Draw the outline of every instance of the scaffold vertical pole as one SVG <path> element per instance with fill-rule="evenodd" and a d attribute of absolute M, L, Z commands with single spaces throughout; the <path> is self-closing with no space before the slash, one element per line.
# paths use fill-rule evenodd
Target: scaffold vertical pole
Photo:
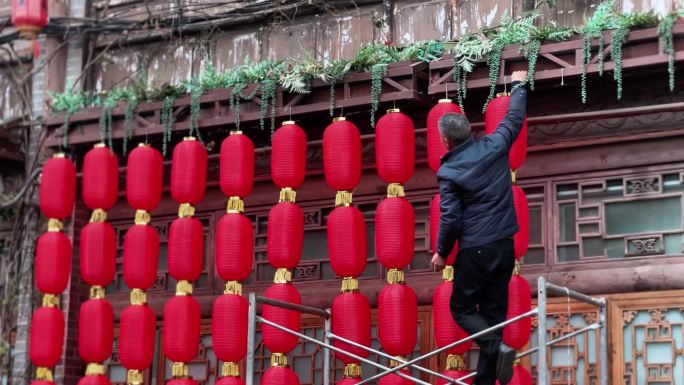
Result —
<path fill-rule="evenodd" d="M 538 385 L 548 385 L 547 375 L 548 377 L 547 366 L 546 343 L 547 336 L 546 317 L 547 309 L 546 286 L 546 281 L 544 277 L 539 277 L 538 282 L 538 337 L 537 346 L 539 347 L 538 356 Z"/>
<path fill-rule="evenodd" d="M 600 345 L 600 385 L 608 385 L 608 373 L 609 369 L 608 362 L 608 338 L 607 311 L 607 303 L 605 298 L 600 298 L 603 302 L 603 306 L 599 307 L 599 323 L 602 325 L 599 331 Z"/>
<path fill-rule="evenodd" d="M 246 368 L 245 379 L 246 377 L 246 385 L 254 385 L 254 362 L 256 331 L 256 320 L 257 306 L 256 293 L 253 292 L 249 294 L 248 332 L 248 348 Z"/>
<path fill-rule="evenodd" d="M 323 385 L 330 385 L 331 367 L 331 356 L 330 358 L 331 352 L 327 349 L 323 349 Z M 329 336 L 331 332 L 331 318 L 325 318 L 324 323 L 324 343 L 330 345 L 331 343 Z M 327 311 L 330 312 L 330 310 Z"/>

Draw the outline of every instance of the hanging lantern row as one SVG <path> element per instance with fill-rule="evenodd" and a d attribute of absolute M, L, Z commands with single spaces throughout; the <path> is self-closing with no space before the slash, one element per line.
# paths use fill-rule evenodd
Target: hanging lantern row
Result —
<path fill-rule="evenodd" d="M 240 131 L 232 131 L 222 143 L 220 153 L 220 184 L 222 192 L 228 197 L 227 212 L 217 224 L 215 249 L 216 255 L 216 269 L 220 277 L 226 282 L 223 294 L 217 298 L 213 305 L 212 330 L 213 348 L 218 359 L 223 362 L 220 379 L 217 384 L 226 385 L 241 385 L 245 382 L 240 378 L 239 363 L 247 354 L 248 314 L 249 303 L 242 295 L 242 281 L 246 280 L 252 271 L 254 254 L 254 238 L 252 222 L 244 214 L 244 198 L 251 193 L 253 187 L 255 154 L 253 142 Z"/>
<path fill-rule="evenodd" d="M 390 109 L 377 123 L 375 141 L 376 151 L 376 164 L 380 178 L 388 184 L 386 197 L 378 205 L 375 216 L 376 226 L 376 235 L 375 240 L 378 259 L 383 266 L 388 269 L 387 278 L 388 284 L 381 291 L 378 298 L 378 329 L 379 339 L 384 351 L 393 356 L 397 357 L 397 361 L 405 360 L 414 350 L 417 338 L 417 300 L 414 291 L 404 283 L 404 270 L 413 259 L 415 234 L 415 217 L 413 206 L 406 200 L 403 184 L 412 176 L 415 165 L 415 130 L 412 120 L 397 109 Z M 388 384 L 402 384 L 410 381 L 395 374 L 383 378 L 379 383 Z"/>
<path fill-rule="evenodd" d="M 92 212 L 90 220 L 80 232 L 80 270 L 84 281 L 90 285 L 89 299 L 81 305 L 79 313 L 79 355 L 87 364 L 85 376 L 79 381 L 79 385 L 95 384 L 109 385 L 110 381 L 105 375 L 104 361 L 111 357 L 114 337 L 114 313 L 112 305 L 105 299 L 105 288 L 114 280 L 116 269 L 116 235 L 112 226 L 106 222 L 107 212 L 117 201 L 119 173 L 117 156 L 101 142 L 87 153 L 84 159 L 82 176 L 83 190 L 82 194 L 84 203 Z"/>
<path fill-rule="evenodd" d="M 332 270 L 341 278 L 341 293 L 334 300 L 332 306 L 332 330 L 334 334 L 370 348 L 370 305 L 367 299 L 359 290 L 358 277 L 364 272 L 367 262 L 367 235 L 364 215 L 358 208 L 352 205 L 352 193 L 359 183 L 361 175 L 361 138 L 358 128 L 343 117 L 335 118 L 326 129 L 323 136 L 323 151 L 325 178 L 328 185 L 336 191 L 335 207 L 329 215 L 327 221 L 328 252 Z M 336 358 L 345 364 L 344 377 L 338 384 L 353 384 L 359 382 L 362 376 L 360 360 L 341 353 L 335 353 Z M 333 340 L 333 345 L 365 359 L 369 356 L 369 351 L 349 345 L 338 340 Z"/>
<path fill-rule="evenodd" d="M 153 286 L 157 278 L 157 272 L 159 252 L 159 235 L 150 224 L 150 213 L 158 204 L 161 198 L 163 171 L 163 163 L 161 154 L 151 146 L 142 143 L 129 154 L 127 165 L 126 195 L 129 204 L 135 211 L 134 225 L 129 228 L 124 238 L 123 275 L 126 285 L 131 289 L 130 300 L 131 304 L 122 311 L 120 318 L 119 359 L 127 371 L 127 384 L 138 385 L 143 382 L 143 371 L 151 366 L 154 356 L 156 318 L 153 312 L 147 305 L 147 297 L 145 291 Z"/>
<path fill-rule="evenodd" d="M 204 197 L 205 192 L 208 157 L 205 147 L 193 137 L 187 137 L 176 145 L 173 152 L 171 170 L 171 197 L 180 204 L 177 218 L 172 223 L 169 230 L 168 261 L 169 275 L 177 281 L 176 294 L 165 304 L 163 314 L 163 352 L 172 362 L 172 382 L 178 384 L 195 384 L 194 380 L 189 375 L 187 363 L 193 360 L 197 355 L 199 348 L 201 313 L 199 304 L 192 296 L 193 288 L 192 283 L 198 279 L 201 273 L 204 245 L 203 227 L 200 221 L 194 217 L 195 207 Z"/>
<path fill-rule="evenodd" d="M 72 248 L 70 240 L 63 232 L 63 221 L 70 216 L 74 208 L 76 185 L 76 170 L 74 164 L 60 152 L 47 161 L 44 165 L 40 183 L 40 209 L 43 215 L 48 218 L 47 231 L 40 236 L 37 242 L 35 260 L 35 276 L 36 286 L 43 295 L 42 306 L 33 312 L 30 333 L 30 361 L 36 368 L 36 384 L 40 383 L 54 385 L 53 380 L 52 369 L 60 360 L 64 338 L 65 323 L 64 316 L 59 307 L 59 296 L 66 288 L 70 277 Z"/>

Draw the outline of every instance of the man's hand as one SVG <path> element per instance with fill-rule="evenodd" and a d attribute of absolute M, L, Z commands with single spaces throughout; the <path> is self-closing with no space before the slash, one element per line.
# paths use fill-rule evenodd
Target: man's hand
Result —
<path fill-rule="evenodd" d="M 439 254 L 435 253 L 432 258 L 430 263 L 432 270 L 436 272 L 440 271 L 444 268 L 446 263 L 445 258 L 441 257 Z"/>
<path fill-rule="evenodd" d="M 525 81 L 527 77 L 527 71 L 521 70 L 519 71 L 515 71 L 512 73 L 511 78 L 512 82 L 519 81 Z"/>

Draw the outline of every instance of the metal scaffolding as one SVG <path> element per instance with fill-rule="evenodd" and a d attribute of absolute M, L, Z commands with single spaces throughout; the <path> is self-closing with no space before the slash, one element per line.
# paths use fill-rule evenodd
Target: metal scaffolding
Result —
<path fill-rule="evenodd" d="M 259 296 L 254 293 L 249 293 L 249 316 L 248 349 L 246 373 L 246 385 L 254 385 L 254 368 L 256 337 L 256 327 L 258 322 L 296 336 L 303 340 L 316 344 L 324 348 L 323 371 L 323 385 L 330 385 L 331 356 L 330 351 L 341 353 L 382 370 L 380 373 L 360 381 L 357 385 L 368 384 L 386 375 L 393 373 L 422 385 L 430 385 L 430 383 L 399 371 L 406 368 L 410 368 L 444 380 L 449 384 L 467 385 L 464 381 L 475 376 L 474 372 L 456 380 L 419 365 L 420 362 L 466 342 L 477 339 L 479 337 L 499 330 L 510 324 L 527 317 L 538 316 L 538 346 L 518 354 L 517 359 L 539 352 L 542 346 L 545 353 L 547 348 L 555 344 L 592 330 L 599 330 L 599 353 L 598 360 L 600 385 L 608 385 L 607 316 L 607 305 L 605 297 L 596 298 L 547 282 L 542 276 L 538 280 L 538 302 L 537 307 L 525 313 L 482 331 L 408 361 L 400 360 L 383 352 L 357 343 L 336 335 L 331 331 L 331 314 L 329 310 L 319 309 L 275 300 Z M 599 320 L 571 333 L 567 334 L 547 342 L 547 298 L 549 294 L 571 298 L 597 307 L 599 311 Z M 261 303 L 323 317 L 325 321 L 323 341 L 286 328 L 257 315 L 257 306 Z M 331 341 L 335 339 L 355 347 L 366 350 L 378 356 L 392 359 L 400 364 L 390 368 L 371 360 L 361 357 L 332 345 Z M 548 370 L 548 355 L 538 353 L 538 385 L 550 385 Z"/>

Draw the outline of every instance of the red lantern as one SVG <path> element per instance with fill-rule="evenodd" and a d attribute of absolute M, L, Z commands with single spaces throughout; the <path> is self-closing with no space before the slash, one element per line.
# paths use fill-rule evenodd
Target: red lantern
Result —
<path fill-rule="evenodd" d="M 384 351 L 393 356 L 403 356 L 408 355 L 414 350 L 417 339 L 417 299 L 413 290 L 409 287 L 403 284 L 389 284 L 382 289 L 378 297 L 378 333 L 380 341 Z"/>
<path fill-rule="evenodd" d="M 131 370 L 137 370 L 141 371 L 150 367 L 154 358 L 155 330 L 156 317 L 150 308 L 146 306 L 136 305 L 129 305 L 121 312 L 120 321 L 119 348 L 119 360 L 126 369 Z"/>
<path fill-rule="evenodd" d="M 164 306 L 163 333 L 163 346 L 164 354 L 173 362 L 188 362 L 193 360 L 197 354 L 199 349 L 201 312 L 200 307 L 196 299 L 191 296 L 182 295 L 178 295 L 171 298 Z"/>
<path fill-rule="evenodd" d="M 303 242 L 304 228 L 304 221 L 302 209 L 295 204 L 290 202 L 280 202 L 272 207 L 269 213 L 267 243 L 267 252 L 269 263 L 276 268 L 281 268 L 294 269 L 298 264 L 301 258 Z"/>
<path fill-rule="evenodd" d="M 224 376 L 219 379 L 216 383 L 216 385 L 243 385 L 245 384 L 243 380 L 237 377 L 230 377 Z"/>
<path fill-rule="evenodd" d="M 207 152 L 203 145 L 194 139 L 185 138 L 182 142 L 178 143 L 175 147 L 173 153 L 171 172 L 171 194 L 174 200 L 180 203 L 198 204 L 203 198 L 205 193 L 208 157 Z"/>
<path fill-rule="evenodd" d="M 378 382 L 378 385 L 413 385 L 416 383 L 409 379 L 400 376 L 397 374 L 394 373 L 383 376 Z M 401 373 L 410 377 L 410 373 L 406 370 L 400 370 Z"/>
<path fill-rule="evenodd" d="M 264 343 L 272 353 L 286 353 L 294 349 L 297 345 L 298 341 L 298 337 L 275 328 L 269 325 L 263 325 L 262 333 Z M 300 318 L 300 313 L 296 311 L 281 308 L 264 304 L 262 310 L 263 318 L 291 330 L 299 332 L 301 323 Z M 301 296 L 295 287 L 290 284 L 274 284 L 267 289 L 264 293 L 264 297 L 286 302 L 297 304 L 301 304 Z"/>
<path fill-rule="evenodd" d="M 515 273 L 511 278 L 508 289 L 508 298 L 507 319 L 510 319 L 530 311 L 531 309 L 531 291 L 530 286 L 526 279 Z M 523 348 L 529 341 L 531 334 L 531 318 L 527 317 L 505 327 L 503 333 L 503 339 L 506 345 L 514 349 L 519 350 Z"/>
<path fill-rule="evenodd" d="M 269 367 L 264 373 L 261 379 L 261 385 L 299 385 L 300 383 L 298 378 L 296 374 L 293 370 L 288 367 Z"/>
<path fill-rule="evenodd" d="M 163 178 L 163 160 L 159 151 L 148 145 L 141 145 L 132 150 L 128 157 L 127 166 L 127 180 L 126 189 L 127 199 L 130 206 L 137 210 L 144 210 L 150 212 L 157 206 L 161 198 Z"/>
<path fill-rule="evenodd" d="M 404 198 L 395 197 L 383 199 L 377 207 L 375 216 L 376 224 L 376 247 L 378 260 L 388 269 L 403 269 L 410 263 L 414 253 L 415 241 L 415 217 L 412 205 Z"/>
<path fill-rule="evenodd" d="M 169 274 L 177 281 L 184 280 L 192 282 L 198 279 L 202 270 L 202 263 L 204 247 L 204 236 L 202 223 L 196 218 L 189 217 L 175 219 L 170 226 L 168 238 L 168 264 Z"/>
<path fill-rule="evenodd" d="M 367 299 L 359 291 L 339 294 L 332 303 L 332 329 L 334 334 L 365 346 L 370 346 L 371 339 L 370 320 L 370 306 Z M 369 357 L 369 351 L 355 347 L 335 339 L 332 344 L 338 348 L 364 358 Z M 336 353 L 336 357 L 346 364 L 359 363 L 357 359 L 352 358 L 343 354 Z"/>
<path fill-rule="evenodd" d="M 48 0 L 12 0 L 11 7 L 11 19 L 12 23 L 20 32 L 21 38 L 35 39 L 40 32 L 48 25 Z"/>
<path fill-rule="evenodd" d="M 165 384 L 168 385 L 197 385 L 197 382 L 191 378 L 175 378 L 170 380 Z"/>
<path fill-rule="evenodd" d="M 118 158 L 110 149 L 103 146 L 96 147 L 88 151 L 83 162 L 82 180 L 83 190 L 82 194 L 85 204 L 92 210 L 101 209 L 106 211 L 113 207 L 117 200 L 119 180 Z"/>
<path fill-rule="evenodd" d="M 251 193 L 253 185 L 254 173 L 254 146 L 251 140 L 244 134 L 232 132 L 222 143 L 220 153 L 220 182 L 221 188 L 224 194 L 229 197 L 236 196 L 244 198 Z"/>
<path fill-rule="evenodd" d="M 149 225 L 133 225 L 128 230 L 124 238 L 123 263 L 123 267 L 124 281 L 129 288 L 134 288 L 146 290 L 153 286 L 157 278 L 157 273 L 159 250 L 159 237 L 155 230 Z"/>
<path fill-rule="evenodd" d="M 42 380 L 33 380 L 31 383 L 31 385 L 54 385 L 56 384 L 52 381 Z"/>
<path fill-rule="evenodd" d="M 282 127 L 277 130 L 272 137 L 271 166 L 271 172 L 274 183 L 281 188 L 290 188 L 295 189 L 301 185 L 305 179 L 306 165 L 307 138 L 304 130 L 293 122 L 284 122 Z"/>
<path fill-rule="evenodd" d="M 213 308 L 212 327 L 213 349 L 218 359 L 224 362 L 238 362 L 244 358 L 247 353 L 248 311 L 249 305 L 245 298 L 239 295 L 228 294 L 219 296 L 214 303 Z"/>
<path fill-rule="evenodd" d="M 62 311 L 56 307 L 40 307 L 34 311 L 31 322 L 30 339 L 30 359 L 33 365 L 40 367 L 53 367 L 59 362 L 61 355 L 64 341 L 65 323 Z"/>
<path fill-rule="evenodd" d="M 443 99 L 430 110 L 427 120 L 427 140 L 428 162 L 431 169 L 436 173 L 441 165 L 440 158 L 448 151 L 442 142 L 438 124 L 441 117 L 448 113 L 462 114 L 463 113 L 460 107 L 456 104 L 452 103 L 450 99 Z"/>
<path fill-rule="evenodd" d="M 524 367 L 519 365 L 515 365 L 513 369 L 513 376 L 511 379 L 510 385 L 532 385 L 533 383 L 532 377 L 530 373 Z"/>
<path fill-rule="evenodd" d="M 85 282 L 93 286 L 107 286 L 114 278 L 116 270 L 116 235 L 114 229 L 109 223 L 103 222 L 92 222 L 85 225 L 80 234 L 80 264 L 81 274 Z"/>
<path fill-rule="evenodd" d="M 103 299 L 90 299 L 83 303 L 80 308 L 79 317 L 79 333 L 78 345 L 80 357 L 85 361 L 99 363 L 104 362 L 112 354 L 112 350 L 114 331 L 114 312 L 111 304 Z"/>
<path fill-rule="evenodd" d="M 415 132 L 413 122 L 408 116 L 396 110 L 389 110 L 387 114 L 378 121 L 375 132 L 375 145 L 376 161 L 378 174 L 383 181 L 387 183 L 404 183 L 409 180 L 413 173 L 415 165 Z"/>
<path fill-rule="evenodd" d="M 529 242 L 529 219 L 528 202 L 525 192 L 519 187 L 515 185 L 513 187 L 513 193 L 514 205 L 519 228 L 518 232 L 514 234 L 514 249 L 515 257 L 518 261 L 527 253 Z"/>
<path fill-rule="evenodd" d="M 361 275 L 365 269 L 367 262 L 367 236 L 364 216 L 359 209 L 353 206 L 341 206 L 336 208 L 328 215 L 327 226 L 327 236 L 329 257 L 332 269 L 339 277 L 357 277 Z"/>
<path fill-rule="evenodd" d="M 507 113 L 510 102 L 510 96 L 498 96 L 489 103 L 485 112 L 485 134 L 490 134 L 494 132 Z M 509 163 L 511 169 L 516 170 L 524 164 L 526 158 L 527 146 L 527 120 L 525 116 L 523 120 L 522 128 L 518 137 L 511 147 L 509 154 Z"/>
<path fill-rule="evenodd" d="M 441 215 L 440 204 L 441 199 L 439 194 L 436 194 L 433 198 L 430 204 L 430 230 L 431 250 L 436 253 L 436 248 L 437 240 L 439 232 L 439 224 Z M 455 263 L 456 257 L 458 253 L 458 241 L 456 241 L 454 247 L 449 255 L 448 255 L 446 260 L 447 266 L 451 266 Z"/>
<path fill-rule="evenodd" d="M 442 373 L 443 375 L 456 380 L 460 378 L 464 377 L 470 374 L 469 372 L 462 370 L 448 370 Z M 437 378 L 437 385 L 449 385 L 453 382 L 448 382 L 441 378 Z M 461 380 L 461 381 L 471 385 L 473 381 L 473 377 L 465 380 Z"/>
<path fill-rule="evenodd" d="M 45 232 L 39 238 L 36 245 L 35 266 L 35 273 L 36 285 L 40 292 L 58 295 L 65 290 L 69 281 L 71 265 L 72 249 L 70 240 L 63 232 Z"/>
<path fill-rule="evenodd" d="M 235 213 L 231 213 L 223 216 L 217 225 L 216 234 L 216 268 L 221 278 L 227 281 L 241 281 L 248 278 L 252 270 L 254 255 L 254 239 L 252 223 L 245 215 Z"/>
<path fill-rule="evenodd" d="M 360 380 L 362 379 L 352 378 L 344 378 L 342 379 L 335 384 L 337 385 L 355 385 L 362 381 Z"/>
<path fill-rule="evenodd" d="M 454 320 L 450 310 L 450 301 L 453 288 L 453 281 L 442 281 L 435 289 L 433 296 L 433 325 L 437 346 L 442 347 L 467 337 L 468 333 L 463 330 Z M 470 341 L 460 344 L 453 348 L 446 351 L 447 354 L 465 354 L 471 347 L 474 341 Z"/>
<path fill-rule="evenodd" d="M 111 385 L 110 381 L 106 376 L 102 375 L 86 375 L 79 380 L 78 385 Z"/>
<path fill-rule="evenodd" d="M 40 209 L 46 218 L 64 219 L 71 216 L 74 206 L 76 187 L 76 170 L 73 163 L 62 155 L 51 158 L 46 161 L 41 175 L 40 188 Z"/>
<path fill-rule="evenodd" d="M 333 189 L 339 191 L 353 191 L 358 184 L 361 176 L 361 138 L 358 128 L 351 122 L 344 120 L 336 120 L 325 129 L 323 136 L 323 153 L 325 178 L 328 185 Z"/>

